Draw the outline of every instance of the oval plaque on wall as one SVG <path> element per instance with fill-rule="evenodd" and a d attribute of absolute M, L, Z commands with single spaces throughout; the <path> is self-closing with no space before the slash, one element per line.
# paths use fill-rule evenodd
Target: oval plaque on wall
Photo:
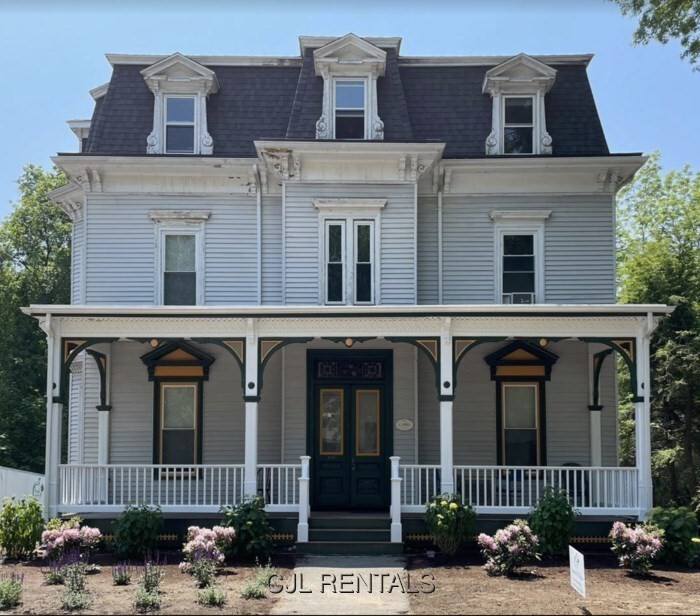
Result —
<path fill-rule="evenodd" d="M 408 431 L 414 428 L 414 422 L 409 419 L 398 419 L 395 424 L 396 428 L 401 431 Z"/>

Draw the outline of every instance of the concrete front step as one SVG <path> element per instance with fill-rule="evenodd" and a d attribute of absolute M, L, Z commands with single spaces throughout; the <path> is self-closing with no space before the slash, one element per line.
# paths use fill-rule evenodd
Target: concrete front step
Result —
<path fill-rule="evenodd" d="M 309 537 L 310 541 L 327 541 L 350 542 L 390 542 L 390 531 L 387 527 L 379 529 L 353 528 L 310 528 L 309 533 Z"/>
<path fill-rule="evenodd" d="M 309 519 L 309 529 L 335 529 L 348 530 L 352 529 L 375 530 L 388 530 L 390 526 L 390 520 L 387 516 L 377 517 L 362 517 L 349 515 L 346 517 L 324 517 L 312 515 Z"/>
<path fill-rule="evenodd" d="M 403 544 L 384 541 L 310 541 L 306 543 L 296 543 L 297 554 L 332 555 L 398 555 L 403 554 Z"/>

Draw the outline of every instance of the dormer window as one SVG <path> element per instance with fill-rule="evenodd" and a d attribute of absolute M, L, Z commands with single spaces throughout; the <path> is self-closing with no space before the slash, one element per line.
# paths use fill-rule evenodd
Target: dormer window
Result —
<path fill-rule="evenodd" d="M 194 154 L 195 136 L 195 113 L 196 101 L 195 97 L 173 96 L 167 96 L 166 101 L 165 132 L 165 152 L 175 154 Z"/>
<path fill-rule="evenodd" d="M 486 72 L 483 84 L 482 91 L 492 97 L 492 129 L 486 140 L 486 155 L 501 155 L 552 154 L 552 139 L 546 129 L 545 96 L 553 85 L 556 77 L 556 70 L 523 53 Z"/>
<path fill-rule="evenodd" d="M 336 79 L 334 83 L 335 139 L 351 139 L 360 140 L 365 138 L 365 80 Z"/>
<path fill-rule="evenodd" d="M 524 97 L 506 96 L 504 100 L 504 115 L 503 142 L 505 154 L 533 154 L 533 133 L 534 129 L 533 112 L 533 97 Z"/>
<path fill-rule="evenodd" d="M 146 83 L 154 96 L 154 104 L 153 129 L 147 138 L 146 150 L 148 154 L 157 154 L 202 155 L 213 154 L 213 139 L 208 132 L 207 119 L 207 98 L 218 91 L 219 87 L 218 81 L 213 71 L 186 57 L 176 53 L 144 69 L 141 73 Z"/>

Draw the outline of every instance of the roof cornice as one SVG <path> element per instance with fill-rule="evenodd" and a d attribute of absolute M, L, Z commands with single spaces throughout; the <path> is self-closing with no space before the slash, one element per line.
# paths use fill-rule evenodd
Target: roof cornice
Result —
<path fill-rule="evenodd" d="M 332 36 L 313 36 L 303 35 L 299 37 L 300 53 L 303 58 L 306 49 L 313 49 L 323 47 L 333 42 L 343 38 L 348 35 Z M 397 55 L 399 54 L 402 40 L 402 37 L 366 37 L 355 35 L 367 42 L 377 47 L 384 48 L 392 48 L 396 50 Z"/>
<path fill-rule="evenodd" d="M 496 66 L 512 59 L 514 55 L 499 55 L 497 56 L 401 56 L 398 60 L 400 66 Z M 551 54 L 549 55 L 530 55 L 530 57 L 546 65 L 565 65 L 580 64 L 587 67 L 595 54 L 573 54 L 565 55 Z"/>
<path fill-rule="evenodd" d="M 205 66 L 301 66 L 301 57 L 271 56 L 264 56 L 188 55 L 185 57 Z M 171 54 L 126 54 L 108 53 L 104 55 L 112 66 L 117 65 L 144 65 L 149 66 L 168 58 Z"/>
<path fill-rule="evenodd" d="M 93 99 L 96 101 L 105 96 L 108 90 L 109 82 L 108 82 L 90 90 L 89 92 Z"/>

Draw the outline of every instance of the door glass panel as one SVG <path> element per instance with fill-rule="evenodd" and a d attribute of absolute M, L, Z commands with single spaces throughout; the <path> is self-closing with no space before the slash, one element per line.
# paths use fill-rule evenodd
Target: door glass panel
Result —
<path fill-rule="evenodd" d="M 356 455 L 379 455 L 379 418 L 380 392 L 377 390 L 360 390 L 356 392 Z"/>
<path fill-rule="evenodd" d="M 503 390 L 504 420 L 504 429 L 505 465 L 534 465 L 538 464 L 537 388 L 535 385 L 504 385 Z"/>
<path fill-rule="evenodd" d="M 323 455 L 343 455 L 343 398 L 344 390 L 340 389 L 321 389 L 320 394 L 320 453 Z"/>
<path fill-rule="evenodd" d="M 536 429 L 536 395 L 535 386 L 504 386 L 504 392 L 505 414 L 505 425 L 506 429 Z"/>
<path fill-rule="evenodd" d="M 197 387 L 193 385 L 186 386 L 163 386 L 161 391 L 162 399 L 162 438 L 161 464 L 194 464 L 196 455 L 196 424 L 195 420 Z"/>

